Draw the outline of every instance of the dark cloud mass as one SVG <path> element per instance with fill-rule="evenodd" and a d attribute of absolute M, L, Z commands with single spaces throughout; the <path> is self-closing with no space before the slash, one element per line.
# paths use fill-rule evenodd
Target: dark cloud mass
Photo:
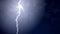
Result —
<path fill-rule="evenodd" d="M 24 10 L 23 12 L 21 9 L 21 15 L 18 20 L 19 24 L 19 34 L 59 34 L 60 32 L 59 33 L 60 29 L 60 4 L 59 6 L 60 2 L 59 0 L 21 0 L 21 5 L 23 6 Z M 16 34 L 16 24 L 15 20 L 17 15 L 19 15 L 17 13 L 18 11 L 17 6 L 18 0 L 0 0 L 0 34 Z"/>

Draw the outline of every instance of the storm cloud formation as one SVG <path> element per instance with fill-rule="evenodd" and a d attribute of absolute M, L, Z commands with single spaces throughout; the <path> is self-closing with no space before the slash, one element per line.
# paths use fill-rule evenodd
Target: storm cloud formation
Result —
<path fill-rule="evenodd" d="M 20 16 L 18 20 L 19 24 L 18 22 L 19 26 L 19 34 L 52 34 L 56 33 L 59 34 L 59 30 L 60 26 L 59 28 L 60 24 L 59 21 L 60 23 L 60 15 L 59 17 L 60 13 L 59 11 L 60 11 L 59 7 L 60 9 L 59 0 L 22 0 L 21 3 L 22 7 L 23 5 L 24 11 L 21 10 L 21 18 Z M 17 13 L 18 11 L 17 6 L 18 0 L 0 0 L 0 16 L 1 14 L 0 19 L 0 33 L 3 34 L 16 34 L 16 24 L 15 19 L 18 14 Z"/>

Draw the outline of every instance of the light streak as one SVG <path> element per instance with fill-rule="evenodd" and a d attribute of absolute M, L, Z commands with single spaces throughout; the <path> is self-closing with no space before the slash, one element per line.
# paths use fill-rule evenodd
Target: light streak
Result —
<path fill-rule="evenodd" d="M 20 5 L 21 1 L 22 0 L 19 0 L 18 3 L 17 10 L 18 8 L 18 14 L 15 20 L 16 22 L 16 27 L 17 29 L 16 34 L 20 33 L 19 32 L 18 20 L 18 18 L 19 18 L 21 14 L 21 10 L 23 10 L 23 8 L 21 4 Z"/>

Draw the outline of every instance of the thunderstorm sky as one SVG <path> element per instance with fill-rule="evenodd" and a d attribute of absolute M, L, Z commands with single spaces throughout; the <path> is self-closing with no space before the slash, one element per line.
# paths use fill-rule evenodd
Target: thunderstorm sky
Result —
<path fill-rule="evenodd" d="M 59 25 L 60 21 L 60 8 L 59 10 L 60 6 L 60 1 L 58 0 L 20 0 L 22 1 L 16 0 L 0 0 L 0 16 L 1 14 L 0 19 L 0 33 L 3 34 L 59 34 L 60 32 L 59 33 L 60 25 L 60 23 Z"/>

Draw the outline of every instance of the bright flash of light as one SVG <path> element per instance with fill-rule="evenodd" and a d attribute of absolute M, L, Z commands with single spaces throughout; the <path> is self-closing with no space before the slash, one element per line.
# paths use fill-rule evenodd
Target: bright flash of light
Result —
<path fill-rule="evenodd" d="M 19 3 L 22 1 L 19 0 L 18 3 L 18 7 L 17 5 L 18 12 L 17 10 L 18 14 L 15 20 L 16 22 L 16 26 L 17 30 L 16 34 L 20 33 L 19 32 L 18 22 L 18 18 L 19 18 L 21 14 L 21 10 L 23 10 L 23 8 L 21 4 Z"/>

